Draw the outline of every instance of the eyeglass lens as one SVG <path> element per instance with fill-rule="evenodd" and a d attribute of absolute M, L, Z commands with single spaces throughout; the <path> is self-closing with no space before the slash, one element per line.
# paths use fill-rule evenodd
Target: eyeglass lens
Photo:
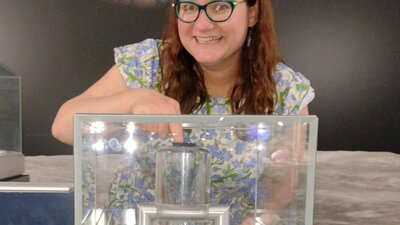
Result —
<path fill-rule="evenodd" d="M 221 22 L 227 20 L 230 16 L 233 10 L 233 6 L 230 2 L 224 1 L 214 1 L 202 6 L 198 5 L 192 2 L 181 2 L 177 3 L 175 7 L 177 15 L 182 21 L 187 22 L 194 22 L 198 18 L 200 11 L 204 8 L 207 16 L 211 20 L 215 22 Z"/>

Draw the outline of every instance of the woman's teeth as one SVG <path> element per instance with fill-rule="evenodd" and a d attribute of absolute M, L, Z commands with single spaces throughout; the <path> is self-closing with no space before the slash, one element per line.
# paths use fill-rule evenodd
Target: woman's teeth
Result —
<path fill-rule="evenodd" d="M 213 43 L 218 41 L 223 37 L 219 36 L 217 37 L 196 37 L 197 41 L 202 44 L 205 43 Z"/>

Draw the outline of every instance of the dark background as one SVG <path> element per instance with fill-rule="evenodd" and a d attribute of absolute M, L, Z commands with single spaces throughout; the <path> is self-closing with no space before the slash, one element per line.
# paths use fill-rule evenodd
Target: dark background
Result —
<path fill-rule="evenodd" d="M 319 129 L 318 150 L 355 150 L 400 152 L 400 123 L 399 119 L 400 103 L 400 0 L 312 0 L 304 1 L 282 0 L 273 0 L 280 48 L 287 64 L 310 79 L 316 92 L 316 98 L 309 106 L 311 114 L 319 116 Z M 113 48 L 119 46 L 140 41 L 148 37 L 158 38 L 164 24 L 166 4 L 160 4 L 151 8 L 141 8 L 137 6 L 112 3 L 103 0 L 0 0 L 0 61 L 22 78 L 23 151 L 25 155 L 54 154 L 72 154 L 72 147 L 60 143 L 51 136 L 50 127 L 59 106 L 68 99 L 80 93 L 97 80 L 113 65 Z"/>

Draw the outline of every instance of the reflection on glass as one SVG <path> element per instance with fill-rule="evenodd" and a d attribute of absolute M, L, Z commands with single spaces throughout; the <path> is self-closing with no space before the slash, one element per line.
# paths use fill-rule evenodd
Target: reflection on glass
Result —
<path fill-rule="evenodd" d="M 105 128 L 105 126 L 104 122 L 99 121 L 95 121 L 95 122 L 90 123 L 89 132 L 91 134 L 99 134 L 103 132 L 104 132 Z"/>
<path fill-rule="evenodd" d="M 266 224 L 279 221 L 283 224 L 312 224 L 312 213 L 317 121 L 315 117 L 225 116 L 223 120 L 218 117 L 202 117 L 196 116 L 168 117 L 123 115 L 119 117 L 109 117 L 105 115 L 78 115 L 79 124 L 75 124 L 75 132 L 79 138 L 74 145 L 74 153 L 78 171 L 81 171 L 81 177 L 76 177 L 77 211 L 77 221 L 81 221 L 85 224 L 102 221 L 106 224 L 114 225 L 138 223 L 137 209 L 141 205 L 155 205 L 157 197 L 157 188 L 165 188 L 158 199 L 175 201 L 174 204 L 181 204 L 186 196 L 197 201 L 195 207 L 209 202 L 210 206 L 227 206 L 229 210 L 229 225 L 240 225 L 245 221 L 254 224 L 258 220 Z M 199 159 L 204 159 L 201 149 L 209 151 L 209 167 L 205 160 L 190 160 L 197 158 L 196 154 L 185 154 L 175 157 L 164 155 L 157 153 L 169 153 L 174 144 L 170 134 L 159 128 L 167 127 L 170 122 L 180 123 L 184 130 L 184 144 L 196 146 L 198 151 L 190 152 L 199 154 Z M 195 184 L 200 180 L 207 181 L 207 175 L 195 176 L 208 168 L 210 175 L 210 188 L 201 189 L 207 186 L 203 181 L 201 186 L 191 186 L 190 190 L 197 189 L 196 193 L 207 193 L 210 201 L 201 201 L 184 191 L 185 184 Z M 168 225 L 173 220 L 187 221 L 184 213 L 192 213 L 187 207 L 179 215 L 166 221 L 158 217 Z M 103 132 L 89 132 L 94 121 L 103 121 Z M 188 168 L 185 182 L 180 181 L 183 168 Z M 84 218 L 90 213 L 98 216 Z M 160 172 L 161 176 L 156 177 L 156 173 Z M 198 219 L 204 219 L 203 213 Z M 166 186 L 175 187 L 167 190 Z M 97 212 L 100 207 L 104 212 Z M 166 198 L 170 195 L 176 197 Z"/>
<path fill-rule="evenodd" d="M 137 142 L 132 138 L 128 138 L 130 139 L 127 139 L 124 145 L 124 149 L 125 148 L 127 152 L 132 153 L 136 150 L 137 146 Z"/>

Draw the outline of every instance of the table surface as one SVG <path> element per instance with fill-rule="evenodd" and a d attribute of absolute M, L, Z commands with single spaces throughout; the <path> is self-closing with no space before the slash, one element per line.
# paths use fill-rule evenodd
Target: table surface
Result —
<path fill-rule="evenodd" d="M 400 225 L 400 155 L 387 152 L 340 151 L 318 151 L 317 155 L 315 192 L 314 221 L 314 225 Z M 34 156 L 26 157 L 25 162 L 25 172 L 30 175 L 30 181 L 33 183 L 69 183 L 73 184 L 73 157 L 70 155 L 62 156 Z"/>

